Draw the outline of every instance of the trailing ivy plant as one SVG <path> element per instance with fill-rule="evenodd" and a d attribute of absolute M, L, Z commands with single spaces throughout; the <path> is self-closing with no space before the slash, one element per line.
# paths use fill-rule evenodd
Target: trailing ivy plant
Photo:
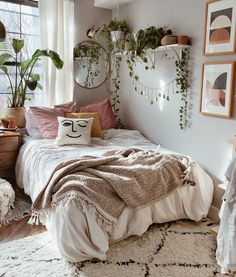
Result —
<path fill-rule="evenodd" d="M 181 60 L 178 56 L 178 58 L 175 62 L 176 68 L 176 81 L 178 88 L 179 89 L 175 92 L 181 94 L 181 98 L 182 104 L 180 107 L 179 112 L 179 124 L 181 129 L 185 129 L 189 124 L 189 118 L 188 109 L 189 111 L 188 102 L 189 99 L 188 94 L 188 90 L 190 87 L 190 75 L 189 66 L 190 50 L 189 48 L 185 48 L 182 52 L 182 56 Z"/>
<path fill-rule="evenodd" d="M 98 34 L 99 36 L 104 38 L 106 41 L 110 49 L 110 50 L 114 50 L 114 46 L 117 46 L 115 42 L 114 44 L 111 37 L 111 32 L 114 31 L 121 31 L 124 33 L 123 36 L 124 40 L 128 34 L 131 34 L 131 29 L 125 20 L 118 20 L 115 18 L 111 20 L 106 24 L 103 24 L 101 28 L 99 29 Z"/>
<path fill-rule="evenodd" d="M 118 128 L 122 128 L 124 127 L 120 118 L 119 119 L 119 114 L 120 96 L 120 72 L 120 67 L 122 59 L 123 58 L 119 55 L 115 55 L 112 59 L 112 70 L 113 74 L 111 76 L 111 87 L 110 92 L 112 99 L 112 105 L 117 125 Z"/>
<path fill-rule="evenodd" d="M 118 128 L 124 127 L 118 114 L 119 112 L 119 107 L 120 101 L 119 99 L 120 95 L 119 93 L 120 89 L 120 67 L 122 59 L 120 53 L 124 51 L 125 43 L 127 37 L 131 35 L 131 29 L 125 20 L 118 20 L 115 18 L 110 21 L 102 26 L 99 30 L 98 35 L 106 40 L 109 49 L 111 54 L 111 59 L 112 69 L 110 73 L 110 77 L 111 87 L 109 90 L 112 98 L 112 105 L 114 112 Z M 123 31 L 123 39 L 116 41 L 112 41 L 111 34 L 112 31 Z"/>
<path fill-rule="evenodd" d="M 86 75 L 85 80 L 83 84 L 84 87 L 89 88 L 94 87 L 94 79 L 99 75 L 100 71 L 98 68 L 99 61 L 101 54 L 101 48 L 98 44 L 92 43 L 88 41 L 83 42 L 85 43 L 81 43 L 77 45 L 74 49 L 74 59 L 82 59 L 80 60 L 86 59 L 86 63 L 83 64 L 82 68 L 86 70 Z"/>
<path fill-rule="evenodd" d="M 137 59 L 139 59 L 145 64 L 145 68 L 146 70 L 155 69 L 155 65 L 150 56 L 148 49 L 152 49 L 153 50 L 160 46 L 161 44 L 161 40 L 164 36 L 173 34 L 171 33 L 173 32 L 165 27 L 162 27 L 158 28 L 154 26 L 152 26 L 145 29 L 143 29 L 139 30 L 135 37 L 133 35 L 129 36 L 127 36 L 126 41 L 126 43 L 130 45 L 130 50 L 128 50 L 126 61 L 127 64 L 130 72 L 129 74 L 131 78 L 138 80 L 139 78 L 134 72 L 134 66 Z"/>

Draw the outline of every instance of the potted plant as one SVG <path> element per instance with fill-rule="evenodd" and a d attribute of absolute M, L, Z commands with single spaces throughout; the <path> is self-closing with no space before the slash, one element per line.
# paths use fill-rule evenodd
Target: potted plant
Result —
<path fill-rule="evenodd" d="M 145 65 L 146 70 L 152 69 L 156 68 L 147 50 L 150 49 L 154 50 L 155 49 L 161 45 L 161 39 L 165 36 L 173 33 L 172 32 L 172 31 L 167 29 L 166 27 L 162 27 L 158 28 L 154 26 L 152 26 L 145 29 L 140 29 L 136 35 L 134 36 L 128 36 L 126 40 L 126 44 L 128 44 L 127 49 L 129 49 L 127 53 L 126 62 L 128 66 L 129 72 L 130 77 L 136 79 L 134 80 L 138 80 L 139 78 L 134 72 L 134 66 L 137 59 L 137 58 L 141 60 Z"/>
<path fill-rule="evenodd" d="M 5 115 L 1 117 L 0 120 L 2 124 L 3 127 L 6 128 L 8 127 L 8 115 Z"/>
<path fill-rule="evenodd" d="M 11 45 L 13 49 L 13 54 L 9 51 L 5 50 L 0 50 L 5 53 L 0 54 L 0 69 L 4 72 L 7 77 L 9 84 L 9 88 L 11 96 L 7 98 L 8 106 L 6 112 L 9 116 L 15 117 L 16 123 L 18 127 L 24 127 L 25 124 L 24 107 L 26 96 L 27 89 L 34 91 L 37 87 L 41 89 L 42 88 L 39 82 L 40 78 L 39 74 L 33 72 L 35 65 L 40 61 L 41 57 L 46 57 L 50 58 L 57 69 L 61 69 L 63 66 L 63 62 L 57 53 L 51 50 L 39 50 L 38 48 L 30 58 L 23 61 L 20 60 L 20 55 L 22 50 L 24 46 L 24 40 L 12 39 Z M 11 76 L 7 66 L 8 62 L 14 62 L 15 68 L 14 77 Z"/>
<path fill-rule="evenodd" d="M 113 19 L 109 22 L 101 27 L 98 34 L 102 37 L 104 37 L 108 43 L 109 47 L 112 48 L 112 42 L 115 42 L 120 40 L 124 38 L 126 35 L 131 33 L 131 29 L 125 20 L 117 20 L 116 18 L 114 19 Z"/>

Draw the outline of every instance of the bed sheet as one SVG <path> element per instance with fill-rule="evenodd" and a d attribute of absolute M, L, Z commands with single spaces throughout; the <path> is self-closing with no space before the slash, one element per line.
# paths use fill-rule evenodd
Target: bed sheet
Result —
<path fill-rule="evenodd" d="M 93 258 L 105 259 L 107 251 L 111 243 L 121 240 L 132 235 L 142 235 L 152 223 L 161 223 L 186 218 L 198 221 L 207 215 L 213 196 L 213 181 L 199 165 L 195 162 L 194 171 L 197 183 L 195 187 L 187 186 L 183 186 L 177 189 L 169 196 L 147 207 L 134 210 L 130 208 L 126 207 L 120 216 L 116 225 L 112 233 L 108 235 L 96 221 L 95 211 L 86 207 L 81 204 L 79 206 L 74 200 L 68 200 L 62 203 L 54 209 L 46 219 L 45 223 L 48 229 L 57 242 L 58 247 L 63 257 L 69 261 L 76 262 L 86 260 Z M 92 139 L 92 144 L 89 146 L 56 146 L 53 140 L 31 140 L 27 142 L 22 146 L 17 160 L 16 169 L 17 184 L 23 188 L 33 201 L 58 163 L 86 155 L 100 156 L 107 151 L 117 149 L 121 149 L 129 146 L 145 149 L 159 149 L 160 153 L 167 152 L 171 152 L 151 142 L 140 134 L 138 131 L 130 130 L 119 130 L 111 129 L 105 132 L 105 139 Z"/>

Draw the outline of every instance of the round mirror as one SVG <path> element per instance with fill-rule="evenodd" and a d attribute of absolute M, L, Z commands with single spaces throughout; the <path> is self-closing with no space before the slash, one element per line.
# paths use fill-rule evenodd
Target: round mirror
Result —
<path fill-rule="evenodd" d="M 74 51 L 74 78 L 77 84 L 82 87 L 91 89 L 98 87 L 104 83 L 108 76 L 110 68 L 109 57 L 106 51 L 103 46 L 98 43 L 94 41 L 83 41 L 75 46 Z"/>

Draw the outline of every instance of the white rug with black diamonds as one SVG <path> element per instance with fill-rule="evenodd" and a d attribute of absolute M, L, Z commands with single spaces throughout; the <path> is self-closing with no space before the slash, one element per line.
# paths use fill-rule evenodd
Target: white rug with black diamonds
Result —
<path fill-rule="evenodd" d="M 158 277 L 207 277 L 220 276 L 219 269 L 215 261 L 216 235 L 210 231 L 209 220 L 199 224 L 188 221 L 178 221 L 160 225 L 156 224 L 150 227 L 147 232 L 140 237 L 134 236 L 113 245 L 108 252 L 106 261 L 95 260 L 74 264 L 66 262 L 61 257 L 48 233 L 45 233 L 11 242 L 0 245 L 0 277 L 18 276 L 31 277 L 35 276 L 40 277 L 53 276 L 104 277 L 145 277 L 149 276 Z"/>

